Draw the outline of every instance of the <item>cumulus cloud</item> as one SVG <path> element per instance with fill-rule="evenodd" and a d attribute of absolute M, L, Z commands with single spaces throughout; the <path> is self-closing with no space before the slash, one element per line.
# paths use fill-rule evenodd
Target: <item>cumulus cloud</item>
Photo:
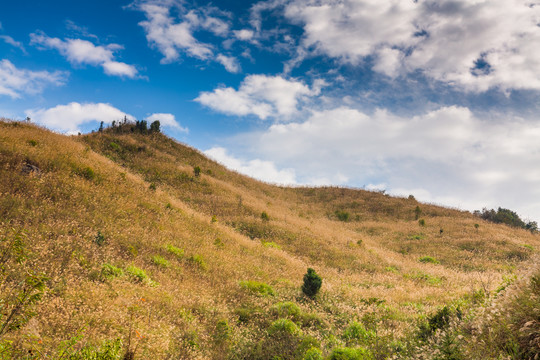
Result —
<path fill-rule="evenodd" d="M 410 118 L 401 117 L 384 110 L 379 110 L 370 115 L 353 108 L 343 107 L 313 113 L 306 121 L 298 123 L 273 124 L 264 132 L 244 135 L 236 139 L 238 144 L 246 144 L 245 153 L 255 158 L 270 159 L 278 168 L 284 166 L 295 168 L 296 182 L 307 184 L 347 183 L 360 185 L 383 184 L 389 192 L 405 195 L 413 193 L 418 199 L 454 206 L 460 206 L 470 210 L 498 206 L 518 209 L 523 216 L 540 219 L 540 172 L 534 164 L 540 163 L 540 121 L 527 121 L 517 118 L 502 118 L 495 121 L 487 121 L 477 117 L 466 107 L 449 106 Z"/>
<path fill-rule="evenodd" d="M 232 115 L 244 116 L 249 115 L 255 115 L 261 119 L 265 119 L 272 116 L 282 116 L 286 117 L 294 114 L 297 110 L 297 106 L 299 101 L 319 94 L 323 83 L 319 81 L 315 82 L 312 88 L 299 81 L 293 80 L 288 80 L 280 76 L 252 75 L 248 75 L 241 84 L 238 90 L 228 87 L 218 88 L 211 92 L 203 92 L 194 100 L 217 111 Z"/>
<path fill-rule="evenodd" d="M 228 71 L 232 73 L 237 73 L 241 71 L 241 69 L 237 59 L 235 57 L 231 57 L 220 54 L 216 57 L 217 61 L 223 65 L 226 69 Z"/>
<path fill-rule="evenodd" d="M 27 110 L 25 114 L 37 123 L 54 130 L 71 134 L 75 134 L 80 131 L 80 126 L 85 124 L 102 121 L 106 124 L 110 124 L 114 120 L 119 120 L 126 117 L 130 120 L 135 120 L 134 117 L 116 108 L 109 104 L 103 103 L 82 103 L 73 102 L 66 105 L 58 105 L 52 108 L 44 109 Z"/>
<path fill-rule="evenodd" d="M 303 26 L 302 47 L 353 64 L 358 64 L 371 57 L 374 62 L 373 70 L 392 77 L 421 70 L 428 77 L 472 91 L 484 91 L 491 88 L 510 89 L 540 89 L 540 51 L 534 46 L 540 39 L 540 3 L 536 1 L 510 0 L 440 0 L 412 1 L 346 0 L 342 1 L 328 0 L 315 1 L 307 0 L 292 0 L 283 5 L 283 1 L 265 1 L 266 6 L 283 6 L 286 18 Z"/>
<path fill-rule="evenodd" d="M 235 30 L 234 33 L 235 38 L 242 41 L 248 41 L 252 39 L 253 39 L 254 35 L 255 35 L 253 30 L 247 29 L 243 29 L 239 30 Z"/>
<path fill-rule="evenodd" d="M 54 72 L 42 71 L 33 71 L 25 69 L 19 69 L 7 59 L 0 60 L 0 95 L 5 95 L 14 98 L 20 98 L 22 94 L 34 94 L 42 92 L 45 87 L 50 85 L 55 86 L 59 86 L 64 84 L 68 75 L 67 73 L 58 71 Z"/>
<path fill-rule="evenodd" d="M 30 34 L 31 38 L 31 43 L 47 48 L 59 50 L 58 51 L 64 56 L 73 64 L 85 64 L 95 66 L 101 66 L 106 74 L 114 76 L 133 78 L 137 76 L 138 72 L 135 66 L 113 60 L 115 59 L 114 52 L 123 48 L 123 47 L 117 44 L 111 44 L 104 46 L 96 46 L 90 41 L 79 39 L 70 39 L 62 40 L 58 38 L 52 38 L 41 32 Z"/>
<path fill-rule="evenodd" d="M 278 170 L 275 165 L 275 164 L 270 161 L 264 161 L 259 159 L 249 160 L 248 161 L 239 159 L 229 155 L 225 149 L 221 147 L 214 147 L 204 152 L 204 154 L 217 161 L 229 168 L 238 172 L 266 182 L 271 183 L 285 185 L 291 185 L 296 184 L 294 169 L 286 169 Z"/>
<path fill-rule="evenodd" d="M 150 122 L 157 121 L 159 121 L 161 126 L 165 127 L 169 127 L 179 131 L 182 132 L 188 133 L 189 132 L 188 128 L 182 127 L 176 120 L 174 115 L 169 113 L 154 113 L 147 117 L 146 120 Z"/>

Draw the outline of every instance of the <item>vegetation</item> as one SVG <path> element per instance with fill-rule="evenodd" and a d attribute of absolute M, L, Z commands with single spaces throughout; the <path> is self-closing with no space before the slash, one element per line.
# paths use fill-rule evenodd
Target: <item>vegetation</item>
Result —
<path fill-rule="evenodd" d="M 499 207 L 497 210 L 491 209 L 489 210 L 485 208 L 480 212 L 478 210 L 474 212 L 475 215 L 483 219 L 494 223 L 501 224 L 505 224 L 514 227 L 525 229 L 530 231 L 533 233 L 538 232 L 538 226 L 537 222 L 533 221 L 525 222 L 521 219 L 517 213 L 511 210 Z"/>
<path fill-rule="evenodd" d="M 302 292 L 307 296 L 311 298 L 315 297 L 319 291 L 322 285 L 322 278 L 316 273 L 314 269 L 308 268 L 306 273 L 303 278 Z"/>
<path fill-rule="evenodd" d="M 148 128 L 125 119 L 95 133 L 71 137 L 59 135 L 26 123 L 0 121 L 0 359 L 270 359 L 503 359 L 528 359 L 538 352 L 538 251 L 540 244 L 538 234 L 482 220 L 469 213 L 367 191 L 332 187 L 279 187 L 261 183 L 228 170 L 194 150 Z M 425 223 L 421 228 L 413 219 L 418 205 Z M 314 267 L 324 278 L 324 290 L 316 273 L 305 269 Z M 346 221 L 339 221 L 336 210 L 349 214 Z M 272 214 L 270 222 L 263 219 L 262 213 Z M 195 166 L 205 170 L 195 177 Z M 316 302 L 300 289 L 306 288 Z"/>

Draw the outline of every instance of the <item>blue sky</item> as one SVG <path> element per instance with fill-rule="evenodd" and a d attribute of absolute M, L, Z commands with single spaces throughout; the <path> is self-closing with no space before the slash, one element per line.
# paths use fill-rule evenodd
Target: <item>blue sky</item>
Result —
<path fill-rule="evenodd" d="M 37 123 L 67 134 L 89 131 L 124 116 L 134 119 L 160 120 L 165 133 L 199 149 L 229 167 L 265 181 L 286 184 L 335 185 L 384 190 L 395 195 L 413 194 L 420 200 L 469 210 L 501 206 L 515 210 L 525 219 L 540 220 L 540 108 L 540 28 L 540 1 L 506 0 L 338 0 L 198 1 L 183 0 L 87 1 L 6 1 L 0 7 L 0 116 L 13 119 L 30 118 Z"/>

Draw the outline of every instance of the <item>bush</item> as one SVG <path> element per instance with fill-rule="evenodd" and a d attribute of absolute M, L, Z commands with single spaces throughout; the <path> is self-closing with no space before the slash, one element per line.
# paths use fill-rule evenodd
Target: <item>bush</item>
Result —
<path fill-rule="evenodd" d="M 201 172 L 201 168 L 198 166 L 196 166 L 193 168 L 194 174 L 195 177 L 199 177 Z"/>
<path fill-rule="evenodd" d="M 418 222 L 420 226 L 425 226 L 425 224 L 426 224 L 424 219 L 420 219 Z"/>
<path fill-rule="evenodd" d="M 122 269 L 120 268 L 107 263 L 105 263 L 104 265 L 103 263 L 101 270 L 101 274 L 103 277 L 108 279 L 123 276 L 124 273 Z"/>
<path fill-rule="evenodd" d="M 352 322 L 347 328 L 344 333 L 344 338 L 348 346 L 349 345 L 367 345 L 375 336 L 375 332 L 366 330 L 362 323 L 356 322 Z"/>
<path fill-rule="evenodd" d="M 341 210 L 336 210 L 335 213 L 335 215 L 339 221 L 341 221 L 345 222 L 349 221 L 350 214 L 348 212 Z"/>
<path fill-rule="evenodd" d="M 328 359 L 329 360 L 369 360 L 374 359 L 372 355 L 368 350 L 361 348 L 334 348 Z"/>
<path fill-rule="evenodd" d="M 153 256 L 152 259 L 151 258 L 153 264 L 159 267 L 166 268 L 170 267 L 169 266 L 169 261 L 168 261 L 164 258 L 162 256 L 156 255 L 157 256 Z"/>
<path fill-rule="evenodd" d="M 313 347 L 306 351 L 306 352 L 303 357 L 303 360 L 323 360 L 323 356 L 321 350 L 317 348 Z"/>
<path fill-rule="evenodd" d="M 209 269 L 206 263 L 201 255 L 194 255 L 189 258 L 189 259 L 192 263 L 197 265 L 200 269 L 205 270 Z"/>
<path fill-rule="evenodd" d="M 281 318 L 273 322 L 267 330 L 269 335 L 273 336 L 300 335 L 301 331 L 296 324 L 292 321 L 288 319 Z"/>
<path fill-rule="evenodd" d="M 102 246 L 105 243 L 106 239 L 104 235 L 99 231 L 98 232 L 95 238 L 94 237 L 94 241 L 98 246 Z"/>
<path fill-rule="evenodd" d="M 240 284 L 241 287 L 253 293 L 263 296 L 272 296 L 275 294 L 274 291 L 271 286 L 267 285 L 266 283 L 254 281 L 241 281 Z"/>
<path fill-rule="evenodd" d="M 184 255 L 184 250 L 180 248 L 176 247 L 172 245 L 167 245 L 166 249 L 167 249 L 168 252 L 176 256 L 178 259 L 182 259 Z"/>
<path fill-rule="evenodd" d="M 133 265 L 131 265 L 126 268 L 126 271 L 131 280 L 137 283 L 142 283 L 150 281 L 145 271 Z"/>
<path fill-rule="evenodd" d="M 280 318 L 288 318 L 297 319 L 301 316 L 301 311 L 299 307 L 295 303 L 291 302 L 281 302 L 273 305 L 270 310 L 271 314 Z"/>
<path fill-rule="evenodd" d="M 261 214 L 261 219 L 264 221 L 269 221 L 270 219 L 268 214 L 264 211 Z"/>
<path fill-rule="evenodd" d="M 434 258 L 430 256 L 426 256 L 419 258 L 419 262 L 426 263 L 439 264 L 440 262 Z"/>
<path fill-rule="evenodd" d="M 322 285 L 322 278 L 316 273 L 314 269 L 308 268 L 306 273 L 303 278 L 302 292 L 307 296 L 311 298 L 315 297 L 319 291 Z"/>

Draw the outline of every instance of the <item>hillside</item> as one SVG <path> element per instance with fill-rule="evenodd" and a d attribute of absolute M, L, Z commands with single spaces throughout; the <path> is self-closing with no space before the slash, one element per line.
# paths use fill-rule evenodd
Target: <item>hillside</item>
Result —
<path fill-rule="evenodd" d="M 1 121 L 0 134 L 0 359 L 16 358 L 177 359 L 251 359 L 354 358 L 381 359 L 414 356 L 412 341 L 421 325 L 443 308 L 471 308 L 492 300 L 498 287 L 538 266 L 539 236 L 524 230 L 487 222 L 467 212 L 419 203 L 413 198 L 395 198 L 381 193 L 340 188 L 292 188 L 269 185 L 232 172 L 198 152 L 159 133 L 145 134 L 117 129 L 69 138 L 29 124 Z M 307 268 L 314 268 L 324 283 L 316 299 L 307 298 L 300 290 Z"/>

